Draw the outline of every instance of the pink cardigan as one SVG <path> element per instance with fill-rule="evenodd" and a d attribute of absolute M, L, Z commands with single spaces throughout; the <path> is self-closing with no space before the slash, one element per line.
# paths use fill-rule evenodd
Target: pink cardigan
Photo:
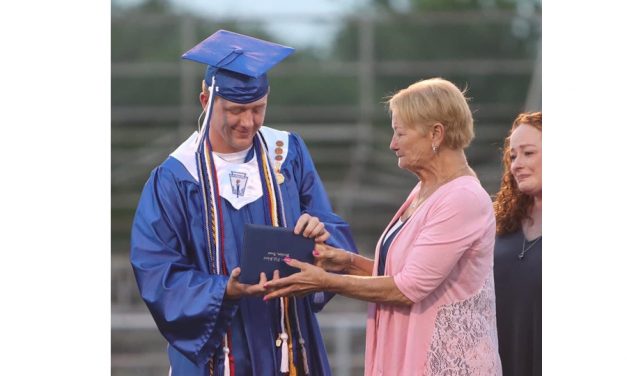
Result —
<path fill-rule="evenodd" d="M 368 312 L 365 363 L 365 376 L 430 375 L 502 375 L 497 341 L 493 279 L 493 253 L 495 234 L 495 220 L 490 197 L 475 177 L 463 176 L 444 184 L 422 204 L 400 231 L 390 246 L 385 267 L 385 275 L 392 276 L 399 290 L 415 304 L 409 307 L 369 303 Z M 419 190 L 420 182 L 413 190 L 388 226 L 394 223 Z M 381 242 L 380 238 L 376 251 L 374 265 L 378 265 Z M 376 276 L 376 266 L 372 272 Z"/>

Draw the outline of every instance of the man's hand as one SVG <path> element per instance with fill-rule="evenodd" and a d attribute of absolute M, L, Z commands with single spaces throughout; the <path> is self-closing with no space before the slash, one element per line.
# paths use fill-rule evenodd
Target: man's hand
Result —
<path fill-rule="evenodd" d="M 260 279 L 258 284 L 253 285 L 240 283 L 238 279 L 241 273 L 241 269 L 238 267 L 233 269 L 228 281 L 226 291 L 226 297 L 230 299 L 238 299 L 244 296 L 255 296 L 264 294 L 266 290 L 263 285 L 268 282 L 265 273 L 260 273 Z M 279 273 L 277 269 L 274 272 L 273 280 L 279 279 Z"/>
<path fill-rule="evenodd" d="M 319 220 L 319 218 L 310 215 L 305 213 L 300 216 L 297 222 L 294 229 L 294 233 L 298 235 L 302 233 L 303 237 L 312 238 L 318 243 L 322 243 L 329 239 L 330 234 L 325 228 L 324 223 Z"/>

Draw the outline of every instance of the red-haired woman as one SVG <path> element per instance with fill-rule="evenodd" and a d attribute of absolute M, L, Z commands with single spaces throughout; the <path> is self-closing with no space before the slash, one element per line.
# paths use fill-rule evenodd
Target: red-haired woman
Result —
<path fill-rule="evenodd" d="M 520 114 L 515 120 L 509 135 L 505 140 L 503 160 L 504 170 L 500 189 L 494 203 L 497 235 L 495 245 L 495 261 L 494 266 L 497 320 L 499 349 L 504 376 L 521 375 L 541 375 L 541 300 L 542 193 L 542 112 Z"/>

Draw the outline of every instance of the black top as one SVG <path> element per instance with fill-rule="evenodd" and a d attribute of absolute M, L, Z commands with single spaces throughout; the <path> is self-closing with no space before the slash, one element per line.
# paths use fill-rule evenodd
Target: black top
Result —
<path fill-rule="evenodd" d="M 520 231 L 496 237 L 494 253 L 495 257 L 494 270 L 499 353 L 501 358 L 504 376 L 541 376 L 542 287 L 541 275 L 542 253 L 542 237 L 524 243 L 526 251 L 521 259 L 524 236 L 522 230 Z"/>
<path fill-rule="evenodd" d="M 396 228 L 384 242 L 381 246 L 380 251 L 378 266 L 378 276 L 383 276 L 384 272 L 387 255 L 389 247 L 394 239 L 398 233 L 403 227 L 407 220 L 405 222 L 401 222 L 401 225 Z M 394 225 L 389 228 L 391 229 Z M 401 220 L 399 219 L 397 222 Z M 384 237 L 385 239 L 385 234 Z"/>

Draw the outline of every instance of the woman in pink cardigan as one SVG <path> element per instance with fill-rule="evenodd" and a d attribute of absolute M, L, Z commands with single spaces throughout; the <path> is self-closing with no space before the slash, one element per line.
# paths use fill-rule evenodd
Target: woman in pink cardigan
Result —
<path fill-rule="evenodd" d="M 324 290 L 371 302 L 368 310 L 365 375 L 501 375 L 501 365 L 498 353 L 495 313 L 495 300 L 492 267 L 495 232 L 495 219 L 490 198 L 467 163 L 464 151 L 474 136 L 472 115 L 464 95 L 454 84 L 443 79 L 435 78 L 417 82 L 395 94 L 389 101 L 393 133 L 390 148 L 398 158 L 398 166 L 415 174 L 419 181 L 383 233 L 376 248 L 374 260 L 323 244 L 317 244 L 314 252 L 316 266 L 287 258 L 287 264 L 302 269 L 298 274 L 268 282 L 266 300 L 277 296 L 300 295 Z"/>

